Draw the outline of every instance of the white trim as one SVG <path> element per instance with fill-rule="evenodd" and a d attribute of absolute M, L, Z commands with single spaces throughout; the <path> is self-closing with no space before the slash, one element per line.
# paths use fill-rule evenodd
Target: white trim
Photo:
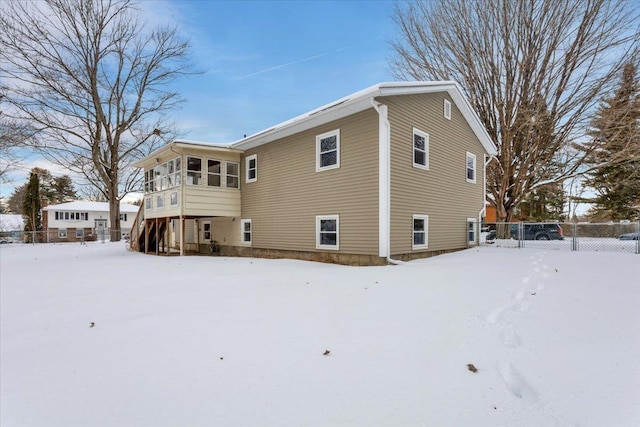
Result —
<path fill-rule="evenodd" d="M 412 151 L 413 167 L 425 170 L 429 170 L 429 135 L 425 132 L 417 128 L 413 127 L 412 138 Z M 425 144 L 424 155 L 425 153 L 425 164 L 416 163 L 415 158 L 416 150 L 421 151 L 415 147 L 415 137 L 416 135 L 424 138 Z"/>
<path fill-rule="evenodd" d="M 185 155 L 185 160 L 184 164 L 185 170 L 185 184 L 188 186 L 201 186 L 204 184 L 203 169 L 203 158 L 198 156 L 189 155 Z M 189 161 L 190 157 L 192 159 L 196 159 L 200 160 L 200 170 L 198 171 L 189 169 Z M 199 173 L 199 182 L 197 183 L 189 182 L 189 173 Z"/>
<path fill-rule="evenodd" d="M 449 100 L 445 99 L 444 98 L 443 108 L 444 118 L 450 120 L 451 120 L 451 103 Z"/>
<path fill-rule="evenodd" d="M 335 250 L 339 250 L 339 236 L 340 232 L 339 223 L 339 215 L 320 215 L 316 217 L 316 249 Z M 335 229 L 336 237 L 336 245 L 325 245 L 321 244 L 320 231 L 320 224 L 322 220 L 336 220 L 336 231 Z"/>
<path fill-rule="evenodd" d="M 379 159 L 379 197 L 378 195 L 379 203 L 379 222 L 378 226 L 379 240 L 379 256 L 389 259 L 390 253 L 390 124 L 388 120 L 388 106 L 377 102 L 372 98 L 371 100 L 372 104 L 379 115 L 379 139 L 378 143 Z"/>
<path fill-rule="evenodd" d="M 328 170 L 335 169 L 340 167 L 340 129 L 336 129 L 316 136 L 316 172 Z M 336 163 L 332 165 L 325 166 L 321 166 L 321 140 L 329 138 L 333 136 L 337 137 L 336 138 Z"/>
<path fill-rule="evenodd" d="M 477 174 L 477 168 L 476 155 L 472 153 L 468 152 L 466 152 L 465 163 L 465 177 L 467 182 L 476 184 Z M 468 162 L 469 158 L 473 158 L 473 179 L 469 179 L 468 176 Z"/>
<path fill-rule="evenodd" d="M 204 168 L 205 169 L 206 181 L 204 179 L 204 186 L 212 188 L 224 188 L 223 183 L 223 161 L 219 159 L 213 158 L 206 158 Z M 219 171 L 217 174 L 214 172 L 209 172 L 209 161 L 218 162 L 219 167 Z M 210 175 L 219 177 L 219 185 L 209 185 L 209 177 Z"/>
<path fill-rule="evenodd" d="M 208 243 L 213 240 L 213 232 L 212 221 L 208 220 L 204 221 L 199 221 L 201 227 L 200 230 L 201 234 L 200 235 L 201 238 L 203 243 Z M 205 236 L 206 231 L 205 230 L 205 225 L 209 226 L 209 238 L 208 240 Z"/>
<path fill-rule="evenodd" d="M 256 182 L 258 178 L 258 169 L 257 154 L 252 154 L 254 155 L 247 156 L 245 159 L 245 182 L 247 183 Z M 249 164 L 251 160 L 255 160 L 255 174 L 254 178 L 249 178 L 249 170 L 250 172 Z"/>
<path fill-rule="evenodd" d="M 58 238 L 67 238 L 67 229 L 65 228 L 59 228 L 58 231 Z"/>
<path fill-rule="evenodd" d="M 427 249 L 428 247 L 429 223 L 429 215 L 415 214 L 412 217 L 411 227 L 412 233 L 411 231 L 411 236 L 412 250 Z M 415 232 L 416 234 L 415 225 L 415 220 L 424 220 L 424 244 L 415 244 Z"/>
<path fill-rule="evenodd" d="M 228 189 L 240 189 L 240 164 L 239 162 L 231 161 L 225 161 L 225 178 L 224 187 Z M 228 185 L 228 181 L 229 177 L 233 177 L 237 178 L 237 187 L 229 187 Z M 229 172 L 229 164 L 233 164 L 237 166 L 237 175 L 230 175 Z"/>
<path fill-rule="evenodd" d="M 253 234 L 252 221 L 251 219 L 242 219 L 241 222 L 241 233 L 240 240 L 242 245 L 251 246 L 252 244 L 252 238 Z M 249 224 L 249 230 L 250 240 L 246 242 L 244 238 L 245 234 L 245 224 Z"/>
<path fill-rule="evenodd" d="M 371 99 L 388 96 L 445 92 L 447 93 L 484 147 L 487 153 L 493 155 L 497 154 L 497 148 L 491 139 L 461 88 L 456 82 L 449 81 L 429 82 L 402 82 L 380 83 L 325 105 L 237 141 L 230 145 L 230 148 L 247 150 L 333 121 L 356 113 L 371 108 Z"/>
<path fill-rule="evenodd" d="M 466 235 L 467 243 L 469 246 L 473 245 L 473 246 L 477 245 L 478 239 L 478 227 L 477 229 L 478 219 L 476 218 L 467 217 L 467 226 Z M 474 240 L 469 240 L 469 223 L 473 223 L 474 225 L 473 226 Z"/>

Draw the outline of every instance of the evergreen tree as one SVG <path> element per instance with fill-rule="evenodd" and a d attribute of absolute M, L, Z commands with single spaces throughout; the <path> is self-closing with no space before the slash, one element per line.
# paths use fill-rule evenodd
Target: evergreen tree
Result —
<path fill-rule="evenodd" d="M 592 121 L 592 136 L 600 147 L 588 161 L 597 168 L 588 175 L 586 183 L 595 191 L 596 196 L 590 200 L 593 204 L 592 215 L 599 218 L 613 220 L 630 219 L 634 220 L 640 218 L 640 87 L 635 65 L 630 63 L 625 66 L 619 86 L 612 97 L 603 99 Z"/>
<path fill-rule="evenodd" d="M 565 192 L 561 184 L 557 183 L 553 183 L 535 190 L 529 194 L 525 200 L 519 206 L 517 217 L 525 221 L 535 221 L 539 222 L 546 221 L 562 221 L 566 220 L 564 213 Z"/>
<path fill-rule="evenodd" d="M 42 231 L 41 215 L 40 186 L 38 175 L 32 172 L 28 183 L 24 198 L 22 207 L 25 224 L 24 230 L 28 232 L 35 231 Z"/>
<path fill-rule="evenodd" d="M 45 200 L 49 205 L 72 201 L 77 199 L 77 194 L 70 177 L 66 175 L 59 177 L 53 177 L 48 170 L 39 168 L 32 168 L 31 173 L 37 174 L 40 184 L 40 196 L 41 200 Z M 15 214 L 23 214 L 22 206 L 28 184 L 28 182 L 23 185 L 15 188 L 8 201 L 8 207 L 11 212 Z"/>

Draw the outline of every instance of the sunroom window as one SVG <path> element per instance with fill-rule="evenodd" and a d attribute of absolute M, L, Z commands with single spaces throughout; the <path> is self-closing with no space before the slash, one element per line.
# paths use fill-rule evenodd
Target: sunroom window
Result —
<path fill-rule="evenodd" d="M 187 185 L 201 185 L 202 177 L 202 161 L 200 158 L 192 157 L 187 157 Z"/>
<path fill-rule="evenodd" d="M 221 187 L 221 162 L 217 160 L 207 159 L 207 185 L 213 187 Z"/>

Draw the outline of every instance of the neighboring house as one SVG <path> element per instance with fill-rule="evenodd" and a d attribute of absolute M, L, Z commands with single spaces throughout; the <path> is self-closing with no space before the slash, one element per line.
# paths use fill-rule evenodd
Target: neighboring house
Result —
<path fill-rule="evenodd" d="M 111 231 L 111 226 L 109 218 L 109 204 L 105 202 L 96 202 L 75 201 L 50 206 L 42 208 L 43 229 L 47 232 L 47 241 L 73 241 L 92 240 L 103 236 L 108 239 Z M 127 237 L 134 222 L 139 208 L 138 206 L 121 203 L 120 208 L 120 233 L 123 238 Z"/>
<path fill-rule="evenodd" d="M 22 215 L 10 214 L 0 214 L 0 232 L 23 231 L 24 227 L 24 221 Z"/>
<path fill-rule="evenodd" d="M 221 254 L 295 258 L 367 265 L 411 259 L 464 248 L 478 243 L 478 224 L 485 208 L 485 163 L 497 150 L 457 84 L 452 82 L 399 82 L 378 84 L 231 144 L 218 145 L 176 140 L 136 163 L 145 173 L 144 221 L 133 231 L 132 242 L 140 251 L 165 253 L 174 248 L 182 254 L 188 251 L 209 252 L 212 240 Z"/>

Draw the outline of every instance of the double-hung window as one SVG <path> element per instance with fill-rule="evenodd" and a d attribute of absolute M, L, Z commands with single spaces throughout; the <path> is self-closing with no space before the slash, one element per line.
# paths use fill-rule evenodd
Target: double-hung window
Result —
<path fill-rule="evenodd" d="M 251 245 L 252 241 L 252 223 L 251 219 L 244 219 L 242 220 L 241 221 L 241 225 L 242 233 L 241 240 L 242 244 L 247 245 Z"/>
<path fill-rule="evenodd" d="M 246 182 L 248 183 L 257 181 L 257 156 L 256 154 L 249 156 L 245 158 L 246 165 L 245 163 L 246 175 Z"/>
<path fill-rule="evenodd" d="M 239 163 L 233 162 L 226 162 L 226 187 L 230 188 L 239 189 Z"/>
<path fill-rule="evenodd" d="M 324 249 L 339 250 L 339 216 L 337 215 L 316 216 L 316 249 Z"/>
<path fill-rule="evenodd" d="M 211 187 L 221 187 L 221 162 L 217 160 L 207 159 L 207 185 Z"/>
<path fill-rule="evenodd" d="M 413 232 L 412 249 L 424 249 L 428 247 L 428 215 L 413 215 Z"/>
<path fill-rule="evenodd" d="M 467 152 L 466 155 L 466 181 L 472 183 L 476 183 L 476 157 L 474 154 Z"/>
<path fill-rule="evenodd" d="M 202 159 L 195 157 L 187 157 L 187 185 L 201 185 L 202 177 Z"/>
<path fill-rule="evenodd" d="M 429 169 L 429 135 L 419 129 L 413 128 L 413 166 L 419 168 L 427 170 Z"/>
<path fill-rule="evenodd" d="M 339 168 L 340 164 L 340 131 L 339 129 L 316 136 L 316 171 L 320 171 Z"/>

